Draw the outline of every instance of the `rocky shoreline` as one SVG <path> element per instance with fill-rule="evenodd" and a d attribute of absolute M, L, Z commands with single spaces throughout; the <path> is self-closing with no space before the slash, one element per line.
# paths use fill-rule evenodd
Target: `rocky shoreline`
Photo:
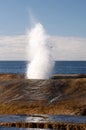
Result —
<path fill-rule="evenodd" d="M 25 79 L 25 77 L 24 75 L 14 74 L 0 74 L 0 114 L 58 114 L 81 115 L 86 116 L 86 75 L 56 75 L 52 76 L 52 79 L 46 80 L 35 80 Z"/>
<path fill-rule="evenodd" d="M 49 129 L 54 130 L 52 129 L 63 130 L 85 130 L 86 126 L 86 124 L 82 123 L 78 124 L 80 123 L 76 124 L 78 123 L 69 123 L 65 122 L 67 123 L 60 122 L 56 123 L 57 122 L 49 122 L 45 123 L 35 122 L 27 122 L 29 123 L 24 122 L 20 123 L 22 122 L 9 122 L 11 123 L 7 122 L 5 123 L 1 123 L 0 126 L 5 126 L 3 127 L 7 129 L 8 128 L 16 128 L 14 127 L 19 128 L 33 128 L 33 130 L 37 129 L 35 128 L 41 129 L 45 129 L 45 130 Z"/>

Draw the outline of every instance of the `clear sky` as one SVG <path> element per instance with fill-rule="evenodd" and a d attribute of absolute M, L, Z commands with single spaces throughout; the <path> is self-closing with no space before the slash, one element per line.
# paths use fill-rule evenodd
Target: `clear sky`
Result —
<path fill-rule="evenodd" d="M 40 21 L 45 27 L 48 33 L 53 34 L 51 35 L 71 36 L 75 36 L 86 37 L 86 0 L 0 0 L 0 34 L 11 34 L 24 34 L 29 25 L 29 18 L 28 14 L 29 10 L 32 10 L 32 12 L 38 21 Z"/>
<path fill-rule="evenodd" d="M 84 44 L 86 49 L 86 0 L 0 0 L 0 41 L 0 45 L 1 55 L 4 53 L 2 46 L 4 46 L 4 50 L 8 51 L 7 50 L 6 45 L 10 47 L 10 38 L 12 41 L 12 37 L 15 41 L 15 37 L 14 39 L 15 35 L 17 39 L 23 35 L 23 38 L 27 30 L 30 26 L 30 22 L 29 11 L 31 11 L 37 21 L 41 22 L 46 30 L 47 33 L 52 36 L 55 37 L 54 41 L 56 41 L 57 37 L 62 37 L 66 39 L 64 40 L 66 43 L 67 37 L 69 41 L 70 37 L 71 37 L 75 38 L 76 44 L 78 40 L 79 41 L 80 45 L 78 44 L 80 47 L 81 45 L 80 41 L 83 41 L 84 39 Z M 17 56 L 17 50 L 16 52 L 16 56 L 14 56 L 14 52 L 12 57 L 9 56 L 10 54 L 6 53 L 8 54 L 9 60 L 13 58 L 14 59 L 25 59 L 20 56 L 19 56 L 22 51 L 23 51 L 21 47 L 21 52 Z M 7 57 L 3 56 L 2 58 L 1 57 L 0 55 L 0 59 L 2 59 L 6 59 Z M 86 59 L 86 57 L 85 52 L 82 56 L 82 58 L 84 54 L 84 58 L 82 59 Z M 82 52 L 85 51 L 83 47 L 80 48 L 82 48 Z M 64 59 L 68 59 L 66 56 Z M 9 43 L 5 43 L 7 42 L 7 39 Z M 3 43 L 3 39 L 5 40 Z M 21 46 L 23 46 L 22 43 Z M 56 54 L 57 53 L 53 54 L 56 55 Z M 74 57 L 70 58 L 73 59 L 73 58 Z M 77 58 L 78 57 L 74 58 L 77 59 Z M 62 40 L 61 43 L 63 42 Z"/>

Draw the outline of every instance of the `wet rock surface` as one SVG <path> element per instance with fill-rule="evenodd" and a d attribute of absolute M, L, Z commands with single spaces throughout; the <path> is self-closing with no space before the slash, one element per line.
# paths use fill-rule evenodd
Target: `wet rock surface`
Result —
<path fill-rule="evenodd" d="M 0 114 L 43 114 L 64 114 L 77 115 L 81 115 L 85 116 L 86 114 L 86 75 L 55 75 L 51 78 L 53 79 L 45 80 L 35 80 L 25 79 L 25 77 L 24 75 L 14 74 L 0 74 Z"/>

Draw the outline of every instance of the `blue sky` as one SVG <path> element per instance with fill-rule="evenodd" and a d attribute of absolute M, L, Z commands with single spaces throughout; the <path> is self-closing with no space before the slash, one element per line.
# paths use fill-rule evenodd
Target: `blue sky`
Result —
<path fill-rule="evenodd" d="M 36 20 L 43 24 L 44 27 L 47 33 L 52 37 L 50 40 L 56 44 L 53 44 L 54 48 L 53 53 L 54 58 L 58 60 L 86 60 L 86 56 L 85 52 L 86 48 L 86 0 L 0 0 L 0 59 L 3 60 L 7 60 L 5 59 L 12 60 L 20 60 L 25 59 L 25 55 L 22 53 L 26 51 L 25 50 L 27 43 L 26 37 L 25 36 L 27 31 L 30 26 L 30 21 L 29 12 L 33 14 Z M 72 48 L 72 52 L 68 55 L 68 53 L 69 53 L 67 49 L 65 49 L 65 45 L 70 47 Z M 62 45 L 59 48 L 62 50 L 58 50 L 58 45 Z M 56 57 L 59 57 L 56 55 L 63 55 L 59 58 Z M 10 56 L 11 51 L 14 52 Z M 6 53 L 6 55 L 3 54 Z"/>
<path fill-rule="evenodd" d="M 0 34 L 6 35 L 19 34 L 24 34 L 30 24 L 29 15 L 29 10 L 32 10 L 32 12 L 36 19 L 42 23 L 46 29 L 47 32 L 52 35 L 70 36 L 85 37 L 86 37 L 86 0 L 0 0 Z"/>

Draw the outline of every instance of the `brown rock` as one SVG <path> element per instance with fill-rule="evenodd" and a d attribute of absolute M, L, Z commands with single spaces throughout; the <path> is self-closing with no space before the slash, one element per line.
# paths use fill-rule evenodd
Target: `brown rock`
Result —
<path fill-rule="evenodd" d="M 25 80 L 24 75 L 10 74 L 1 74 L 0 77 L 0 114 L 23 114 L 21 113 L 28 114 L 61 114 L 80 115 L 86 115 L 86 75 L 54 75 L 52 79 L 46 80 L 34 80 L 26 79 Z"/>

